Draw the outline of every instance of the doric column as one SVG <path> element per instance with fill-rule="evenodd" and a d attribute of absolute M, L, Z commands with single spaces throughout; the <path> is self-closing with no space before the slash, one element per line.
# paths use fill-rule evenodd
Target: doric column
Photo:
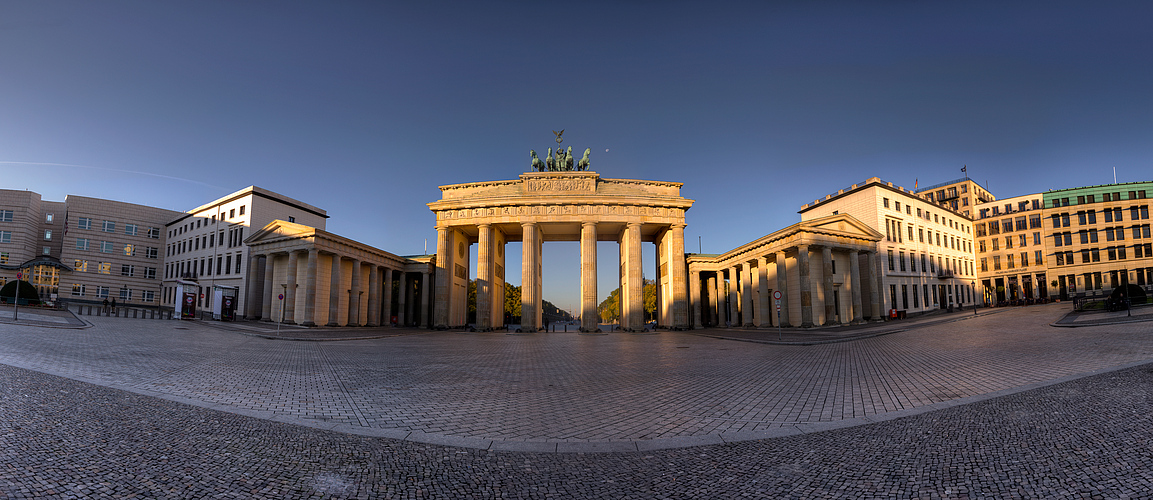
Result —
<path fill-rule="evenodd" d="M 420 311 L 419 315 L 420 321 L 420 326 L 425 327 L 429 327 L 428 321 L 430 289 L 430 273 L 427 271 L 423 271 L 422 274 Z"/>
<path fill-rule="evenodd" d="M 707 278 L 706 288 L 708 295 L 708 301 L 709 305 L 706 309 L 709 316 L 705 320 L 709 326 L 716 326 L 718 322 L 717 319 L 718 304 L 717 283 L 717 279 L 715 275 Z"/>
<path fill-rule="evenodd" d="M 475 325 L 477 330 L 483 332 L 492 330 L 492 305 L 494 264 L 493 259 L 493 227 L 486 223 L 478 225 L 479 234 L 476 283 L 476 309 L 477 313 Z"/>
<path fill-rule="evenodd" d="M 810 270 L 809 245 L 798 245 L 798 263 L 801 312 L 801 327 L 806 328 L 813 326 L 812 307 L 811 276 Z"/>
<path fill-rule="evenodd" d="M 408 311 L 407 300 L 409 292 L 409 288 L 407 284 L 407 272 L 400 270 L 396 272 L 396 278 L 399 282 L 398 291 L 397 325 L 403 327 L 408 326 L 406 321 L 409 316 Z"/>
<path fill-rule="evenodd" d="M 740 304 L 739 301 L 739 273 L 736 266 L 731 266 L 728 273 L 729 279 L 729 326 L 740 326 L 741 324 L 739 313 Z"/>
<path fill-rule="evenodd" d="M 689 274 L 689 293 L 692 306 L 693 324 L 693 329 L 698 329 L 703 328 L 702 314 L 704 309 L 702 306 L 701 295 L 701 276 L 699 270 L 691 270 Z"/>
<path fill-rule="evenodd" d="M 750 328 L 754 326 L 753 319 L 752 292 L 751 267 L 749 262 L 746 261 L 741 264 L 741 269 L 740 273 L 741 279 L 741 299 L 742 321 L 742 326 Z"/>
<path fill-rule="evenodd" d="M 383 286 L 381 306 L 383 317 L 379 323 L 383 325 L 391 325 L 392 309 L 391 310 L 392 298 L 392 270 L 384 266 L 383 271 Z"/>
<path fill-rule="evenodd" d="M 522 223 L 523 236 L 522 241 L 522 292 L 521 325 L 523 332 L 536 332 L 541 326 L 538 320 L 540 310 L 540 302 L 536 300 L 537 292 L 537 277 L 539 266 L 538 258 L 539 236 L 535 222 Z"/>
<path fill-rule="evenodd" d="M 581 300 L 581 331 L 588 332 L 599 332 L 599 317 L 597 309 L 597 227 L 595 222 L 586 221 L 582 223 L 580 244 Z"/>
<path fill-rule="evenodd" d="M 380 267 L 374 264 L 369 264 L 369 270 L 368 307 L 367 321 L 366 326 L 374 327 L 379 325 L 379 315 L 380 305 L 379 301 L 380 281 L 379 277 L 380 271 Z"/>
<path fill-rule="evenodd" d="M 827 246 L 822 246 L 822 263 L 824 294 L 825 325 L 839 324 L 836 319 L 838 311 L 836 309 L 836 303 L 834 299 L 834 283 L 832 253 L 831 247 Z"/>
<path fill-rule="evenodd" d="M 434 308 L 434 320 L 436 328 L 443 329 L 449 329 L 452 315 L 456 311 L 452 311 L 452 284 L 455 268 L 453 260 L 455 249 L 451 248 L 449 237 L 449 229 L 445 227 L 437 227 L 436 294 L 436 302 Z M 386 300 L 385 308 L 387 313 L 392 303 Z M 391 287 L 386 287 L 386 294 L 391 296 Z M 389 323 L 392 317 L 386 314 L 385 322 Z M 388 272 L 386 269 L 386 282 L 389 282 Z M 399 309 L 403 311 L 403 305 Z M 397 314 L 403 315 L 402 311 Z"/>
<path fill-rule="evenodd" d="M 244 318 L 251 320 L 256 319 L 259 314 L 260 308 L 259 304 L 260 290 L 261 283 L 256 282 L 259 271 L 259 254 L 250 253 L 247 268 L 247 276 L 245 282 L 245 299 Z"/>
<path fill-rule="evenodd" d="M 879 269 L 875 251 L 866 251 L 869 274 L 868 286 L 870 291 L 870 309 L 872 321 L 882 321 L 880 297 Z"/>
<path fill-rule="evenodd" d="M 714 327 L 726 326 L 728 308 L 727 293 L 727 288 L 725 282 L 724 270 L 718 270 L 716 273 L 716 285 L 715 289 L 716 299 L 716 315 Z"/>
<path fill-rule="evenodd" d="M 856 250 L 852 250 L 849 254 L 850 260 L 850 282 L 852 297 L 852 324 L 858 324 L 863 321 L 862 298 L 861 288 L 863 285 L 861 281 L 859 261 L 860 251 Z"/>
<path fill-rule="evenodd" d="M 305 280 L 305 293 L 304 316 L 302 325 L 307 326 L 315 326 L 316 287 L 317 283 L 318 257 L 318 250 L 314 247 L 308 250 L 307 262 Z"/>
<path fill-rule="evenodd" d="M 627 246 L 626 259 L 624 263 L 625 271 L 628 278 L 627 283 L 627 293 L 623 295 L 624 303 L 629 311 L 628 324 L 623 326 L 629 331 L 642 331 L 644 327 L 643 286 L 641 236 L 641 222 L 629 222 L 625 230 L 625 241 Z"/>
<path fill-rule="evenodd" d="M 677 329 L 688 329 L 692 327 L 690 321 L 687 275 L 684 247 L 684 224 L 672 224 L 671 229 L 671 236 L 668 263 L 670 267 L 670 282 L 672 289 L 672 328 Z M 699 279 L 693 282 L 698 294 L 697 304 L 699 304 Z"/>
<path fill-rule="evenodd" d="M 299 257 L 299 251 L 290 251 L 286 282 L 287 286 L 285 290 L 284 318 L 281 318 L 282 322 L 291 323 L 295 323 L 295 313 L 297 282 L 297 272 Z"/>
<path fill-rule="evenodd" d="M 351 269 L 348 314 L 347 326 L 360 326 L 360 305 L 361 283 L 361 261 L 358 259 L 351 259 L 352 264 Z"/>
<path fill-rule="evenodd" d="M 770 299 L 768 288 L 768 259 L 765 255 L 757 259 L 757 272 L 758 300 L 755 321 L 756 326 L 761 327 L 765 327 L 772 326 Z"/>
<path fill-rule="evenodd" d="M 274 262 L 275 258 L 273 254 L 267 254 L 265 257 L 265 272 L 262 289 L 263 294 L 262 307 L 262 319 L 265 321 L 272 321 L 272 311 L 274 292 L 273 288 L 274 268 Z"/>
<path fill-rule="evenodd" d="M 781 305 L 781 316 L 778 324 L 783 327 L 791 325 L 789 314 L 789 297 L 792 292 L 787 285 L 787 266 L 786 255 L 784 251 L 777 251 L 775 255 L 776 271 L 776 289 L 782 292 Z"/>
<path fill-rule="evenodd" d="M 343 294 L 341 290 L 341 273 L 342 269 L 341 264 L 341 256 L 333 253 L 331 263 L 330 283 L 329 312 L 327 326 L 339 326 L 339 313 L 340 309 L 339 305 L 340 299 Z"/>

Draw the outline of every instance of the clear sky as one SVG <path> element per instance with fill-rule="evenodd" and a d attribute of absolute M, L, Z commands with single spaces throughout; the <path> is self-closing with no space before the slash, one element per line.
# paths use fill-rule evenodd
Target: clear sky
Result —
<path fill-rule="evenodd" d="M 438 185 L 512 178 L 529 169 L 529 150 L 554 146 L 552 130 L 565 129 L 565 145 L 592 149 L 591 167 L 604 177 L 683 181 L 682 195 L 697 202 L 687 215 L 686 250 L 717 254 L 796 222 L 800 205 L 874 175 L 909 188 L 959 178 L 962 164 L 997 197 L 1111 182 L 1153 179 L 1153 2 L 578 2 L 262 2 L 48 1 L 0 1 L 0 162 L 0 187 L 33 190 L 54 201 L 75 193 L 185 211 L 251 184 L 270 189 L 328 210 L 328 230 L 400 255 L 435 252 L 434 218 L 425 204 L 439 199 Z M 546 244 L 544 297 L 567 309 L 578 305 L 577 243 Z M 617 248 L 601 244 L 601 296 L 616 286 Z M 509 264 L 509 282 L 520 283 L 514 262 Z M 652 250 L 646 250 L 646 275 L 652 276 Z"/>

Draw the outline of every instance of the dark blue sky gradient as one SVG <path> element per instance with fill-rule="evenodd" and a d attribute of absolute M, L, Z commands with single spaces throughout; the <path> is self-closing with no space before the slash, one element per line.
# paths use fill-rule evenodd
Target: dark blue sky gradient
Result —
<path fill-rule="evenodd" d="M 740 2 L 717 4 L 665 2 L 130 2 L 44 2 L 0 3 L 0 161 L 78 165 L 82 167 L 0 163 L 3 187 L 34 190 L 55 201 L 73 193 L 186 210 L 253 183 L 329 210 L 329 230 L 398 254 L 421 253 L 426 238 L 434 245 L 433 217 L 424 204 L 439 198 L 437 185 L 511 178 L 528 169 L 528 150 L 553 146 L 552 130 L 566 129 L 565 145 L 592 149 L 592 168 L 605 177 L 680 181 L 696 205 L 688 212 L 687 251 L 722 252 L 797 221 L 800 205 L 874 175 L 909 188 L 959 178 L 961 165 L 999 197 L 1109 182 L 1153 179 L 1153 29 L 1153 4 L 1146 2 Z M 576 244 L 560 244 L 546 251 L 546 298 L 576 301 Z M 615 286 L 616 249 L 602 248 L 602 296 Z"/>

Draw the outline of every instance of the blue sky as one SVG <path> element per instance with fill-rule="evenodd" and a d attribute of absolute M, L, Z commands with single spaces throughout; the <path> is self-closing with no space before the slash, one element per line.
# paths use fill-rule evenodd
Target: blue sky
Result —
<path fill-rule="evenodd" d="M 73 193 L 186 210 L 253 183 L 328 210 L 328 230 L 401 255 L 435 251 L 434 219 L 425 204 L 439 199 L 438 185 L 513 178 L 529 168 L 528 150 L 553 146 L 552 130 L 566 129 L 565 145 L 592 149 L 592 168 L 605 177 L 678 181 L 696 205 L 687 214 L 686 250 L 717 254 L 797 221 L 800 205 L 874 175 L 908 187 L 957 179 L 961 166 L 999 197 L 1113 181 L 1153 180 L 1153 29 L 1153 4 L 1143 2 L 702 2 L 129 2 L 0 2 L 0 162 L 0 187 L 33 190 L 54 201 Z M 545 245 L 545 296 L 564 308 L 578 297 L 576 243 Z M 616 248 L 601 245 L 601 296 L 615 288 Z"/>

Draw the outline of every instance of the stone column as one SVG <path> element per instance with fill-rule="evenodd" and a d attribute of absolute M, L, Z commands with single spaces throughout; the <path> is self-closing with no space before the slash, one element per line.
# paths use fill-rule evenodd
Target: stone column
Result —
<path fill-rule="evenodd" d="M 831 247 L 827 246 L 822 246 L 822 262 L 824 293 L 825 325 L 830 325 L 839 324 L 835 318 L 837 317 L 836 303 L 833 298 L 834 290 L 834 283 L 832 253 Z"/>
<path fill-rule="evenodd" d="M 398 283 L 399 281 L 398 292 L 397 325 L 403 327 L 407 326 L 406 320 L 407 316 L 407 298 L 408 294 L 407 277 L 407 273 L 402 270 L 396 272 Z"/>
<path fill-rule="evenodd" d="M 422 272 L 421 293 L 420 312 L 419 316 L 420 320 L 420 326 L 424 327 L 428 327 L 428 320 L 430 289 L 429 283 L 430 279 L 430 274 L 427 270 Z"/>
<path fill-rule="evenodd" d="M 626 259 L 624 263 L 625 271 L 628 277 L 627 284 L 627 294 L 623 295 L 624 303 L 630 312 L 628 318 L 628 325 L 623 325 L 629 331 L 642 331 L 644 327 L 642 256 L 641 245 L 641 222 L 629 222 L 625 230 L 625 241 L 627 246 Z"/>
<path fill-rule="evenodd" d="M 672 325 L 674 329 L 688 329 L 692 327 L 689 316 L 689 306 L 687 271 L 684 248 L 684 224 L 673 224 L 671 228 L 670 251 L 669 249 L 670 282 L 672 289 Z M 699 306 L 699 278 L 693 283 L 698 295 L 697 303 Z"/>
<path fill-rule="evenodd" d="M 391 321 L 392 311 L 391 307 L 392 303 L 392 270 L 384 266 L 383 271 L 383 284 L 382 303 L 381 305 L 383 317 L 380 323 L 383 325 L 391 325 Z"/>
<path fill-rule="evenodd" d="M 379 275 L 380 271 L 378 266 L 374 264 L 369 264 L 369 271 L 368 308 L 367 321 L 366 326 L 374 327 L 379 325 L 379 308 L 380 310 L 379 297 L 380 282 Z"/>
<path fill-rule="evenodd" d="M 580 244 L 581 282 L 581 331 L 588 332 L 599 332 L 599 316 L 597 310 L 597 227 L 595 222 L 586 221 L 582 223 Z"/>
<path fill-rule="evenodd" d="M 753 312 L 752 299 L 751 267 L 749 262 L 746 261 L 741 264 L 741 269 L 740 273 L 741 279 L 741 296 L 742 326 L 749 328 L 754 326 L 753 318 L 754 316 Z"/>
<path fill-rule="evenodd" d="M 448 227 L 437 227 L 436 294 L 436 303 L 434 309 L 434 321 L 437 329 L 449 329 L 453 312 L 452 307 L 452 289 L 455 266 L 453 261 L 455 249 L 451 247 Z M 391 287 L 386 287 L 386 294 L 391 295 Z M 392 302 L 386 302 L 386 310 L 390 308 Z M 390 322 L 391 316 L 385 318 L 386 323 Z M 386 279 L 388 272 L 386 267 Z M 402 311 L 397 314 L 403 315 Z"/>
<path fill-rule="evenodd" d="M 304 316 L 302 325 L 307 326 L 315 326 L 316 286 L 318 263 L 318 250 L 314 247 L 308 250 L 305 283 L 305 293 Z"/>
<path fill-rule="evenodd" d="M 693 329 L 698 329 L 703 328 L 702 314 L 703 310 L 701 298 L 701 276 L 699 270 L 691 270 L 689 274 L 689 294 L 692 305 L 693 325 Z"/>
<path fill-rule="evenodd" d="M 339 304 L 340 299 L 343 294 L 341 291 L 341 256 L 337 254 L 332 254 L 330 281 L 329 314 L 327 326 L 339 326 L 338 314 L 340 309 Z"/>
<path fill-rule="evenodd" d="M 852 298 L 852 324 L 859 324 L 863 322 L 862 299 L 860 269 L 859 263 L 860 251 L 856 250 L 852 250 L 849 254 L 850 260 L 850 279 Z"/>
<path fill-rule="evenodd" d="M 486 223 L 478 226 L 479 233 L 476 286 L 476 308 L 477 312 L 475 326 L 478 331 L 484 332 L 492 330 L 492 317 L 493 273 L 494 269 L 493 262 L 493 230 L 491 225 Z"/>
<path fill-rule="evenodd" d="M 775 255 L 776 271 L 776 289 L 782 292 L 781 305 L 781 317 L 778 324 L 783 327 L 791 327 L 789 312 L 789 297 L 792 291 L 788 289 L 787 282 L 787 263 L 785 251 L 777 251 Z"/>
<path fill-rule="evenodd" d="M 809 245 L 798 245 L 798 262 L 801 311 L 801 327 L 806 328 L 814 326 L 812 315 L 812 303 L 811 278 L 809 256 Z"/>
<path fill-rule="evenodd" d="M 295 313 L 297 282 L 297 272 L 299 257 L 299 251 L 289 251 L 289 263 L 288 263 L 285 295 L 284 316 L 281 322 L 291 323 L 295 323 Z"/>
<path fill-rule="evenodd" d="M 361 273 L 361 261 L 358 259 L 352 259 L 349 296 L 348 319 L 347 326 L 361 326 L 360 315 Z"/>
<path fill-rule="evenodd" d="M 722 269 L 716 272 L 716 285 L 715 289 L 716 299 L 716 315 L 714 327 L 724 326 L 727 319 L 728 304 L 727 300 L 727 295 L 724 272 Z"/>
<path fill-rule="evenodd" d="M 771 299 L 768 289 L 768 259 L 766 256 L 758 257 L 757 263 L 758 287 L 758 300 L 755 321 L 756 326 L 761 327 L 767 327 L 772 326 L 772 310 L 770 304 Z"/>
<path fill-rule="evenodd" d="M 740 326 L 741 324 L 739 313 L 740 304 L 739 301 L 739 273 L 736 266 L 729 267 L 729 310 L 730 326 Z"/>
<path fill-rule="evenodd" d="M 536 332 L 541 326 L 537 320 L 540 310 L 540 302 L 536 300 L 537 290 L 537 275 L 539 267 L 538 257 L 539 235 L 535 222 L 522 223 L 523 236 L 522 241 L 522 290 L 521 325 L 523 332 Z"/>
<path fill-rule="evenodd" d="M 260 254 L 250 253 L 247 268 L 247 276 L 245 282 L 245 299 L 244 318 L 251 320 L 256 319 L 259 314 L 260 307 L 259 306 L 260 285 L 257 281 Z"/>
<path fill-rule="evenodd" d="M 878 264 L 875 251 L 866 251 L 867 263 L 870 276 L 868 282 L 870 293 L 870 308 L 872 321 L 883 321 L 883 317 L 881 316 L 880 287 L 878 272 Z"/>
<path fill-rule="evenodd" d="M 272 321 L 272 299 L 276 296 L 273 289 L 274 267 L 274 254 L 267 254 L 265 257 L 265 274 L 262 289 L 263 294 L 262 307 L 262 321 Z"/>
<path fill-rule="evenodd" d="M 715 275 L 707 279 L 706 288 L 708 295 L 709 307 L 707 308 L 708 316 L 707 321 L 710 326 L 716 326 L 717 324 L 718 299 L 717 288 L 717 279 Z"/>

